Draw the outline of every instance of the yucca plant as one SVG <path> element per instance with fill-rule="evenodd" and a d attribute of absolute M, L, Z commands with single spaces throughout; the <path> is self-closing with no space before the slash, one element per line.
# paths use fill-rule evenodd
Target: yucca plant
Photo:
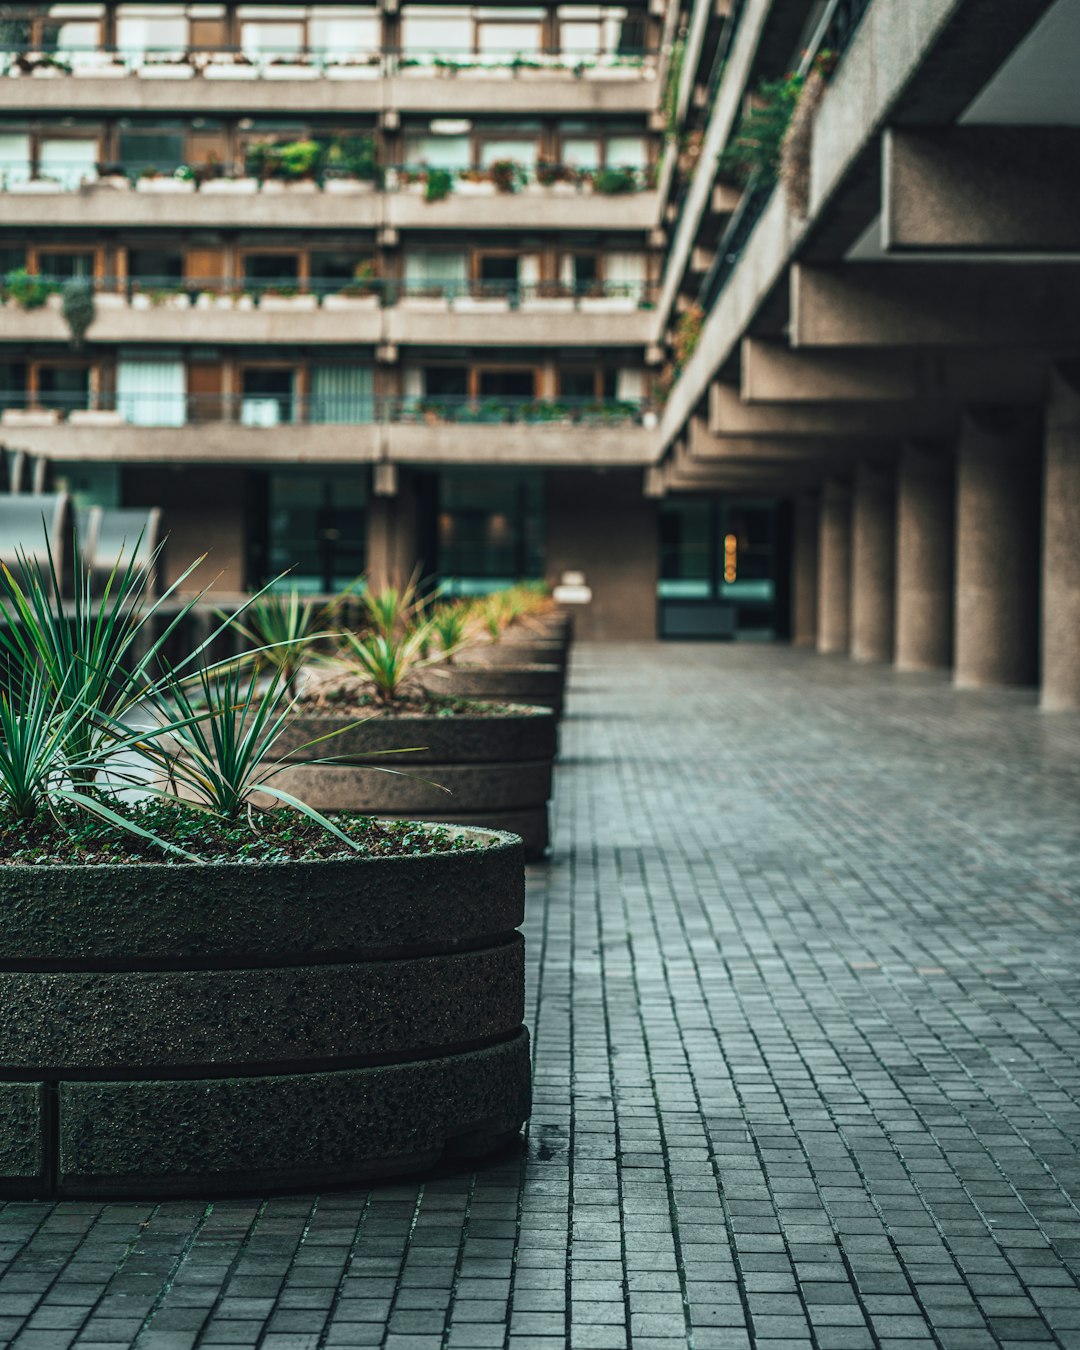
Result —
<path fill-rule="evenodd" d="M 419 570 L 417 569 L 402 587 L 388 586 L 377 589 L 367 588 L 361 593 L 362 605 L 368 621 L 375 634 L 390 640 L 407 629 L 422 608 L 423 601 L 419 591 Z"/>
<path fill-rule="evenodd" d="M 474 610 L 475 617 L 481 629 L 493 643 L 498 641 L 507 623 L 507 612 L 503 592 L 492 592 L 476 602 Z"/>
<path fill-rule="evenodd" d="M 452 662 L 457 654 L 468 644 L 468 637 L 470 614 L 468 606 L 455 602 L 447 602 L 438 605 L 433 609 L 430 620 L 430 630 L 435 643 L 446 661 Z"/>
<path fill-rule="evenodd" d="M 260 795 L 294 809 L 355 850 L 359 846 L 331 820 L 291 794 L 273 785 L 273 779 L 290 768 L 288 762 L 276 756 L 275 746 L 296 707 L 281 669 L 273 672 L 267 685 L 256 667 L 243 672 L 234 665 L 224 668 L 201 665 L 193 677 L 163 690 L 153 705 L 161 726 L 167 729 L 167 739 L 153 744 L 149 755 L 159 771 L 158 795 L 177 796 L 229 824 L 238 823 L 245 815 L 251 818 L 261 807 Z M 293 749 L 301 753 L 347 729 L 342 727 Z M 333 756 L 306 761 L 315 764 L 335 762 Z"/>
<path fill-rule="evenodd" d="M 240 616 L 230 619 L 231 626 L 254 646 L 246 655 L 259 671 L 272 671 L 280 674 L 286 688 L 293 691 L 298 676 L 311 655 L 313 645 L 319 640 L 332 635 L 324 626 L 324 620 L 330 617 L 314 602 L 302 600 L 296 588 L 287 592 L 267 591 L 251 602 Z"/>
<path fill-rule="evenodd" d="M 50 549 L 47 565 L 19 549 L 16 571 L 0 566 L 0 659 L 13 676 L 12 688 L 20 687 L 20 673 L 38 668 L 61 713 L 76 712 L 68 728 L 67 752 L 76 782 L 90 791 L 93 787 L 100 758 L 115 737 L 115 727 L 126 723 L 138 707 L 164 681 L 172 681 L 198 653 L 194 653 L 174 668 L 164 661 L 165 650 L 202 594 L 188 595 L 167 617 L 162 607 L 175 604 L 177 591 L 202 561 L 200 557 L 157 598 L 151 595 L 150 583 L 161 549 L 155 550 L 145 567 L 136 561 L 141 535 L 128 559 L 118 558 L 99 597 L 92 591 L 90 570 L 81 559 L 77 538 L 73 539 L 74 563 L 73 597 L 66 603 Z M 227 624 L 226 620 L 201 646 L 213 640 Z"/>
<path fill-rule="evenodd" d="M 346 665 L 352 667 L 371 686 L 378 701 L 384 704 L 392 704 L 398 700 L 408 685 L 420 670 L 441 660 L 441 655 L 430 655 L 432 632 L 431 621 L 427 621 L 392 637 L 381 633 L 358 635 L 350 632 L 345 634 L 342 655 Z"/>

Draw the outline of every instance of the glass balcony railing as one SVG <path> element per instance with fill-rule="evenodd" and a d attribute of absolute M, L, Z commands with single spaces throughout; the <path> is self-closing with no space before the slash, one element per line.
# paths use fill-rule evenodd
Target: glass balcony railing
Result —
<path fill-rule="evenodd" d="M 279 192 L 291 189 L 332 192 L 410 192 L 432 203 L 450 197 L 514 195 L 520 193 L 549 196 L 619 196 L 653 190 L 656 181 L 655 168 L 624 164 L 588 167 L 542 161 L 534 165 L 506 159 L 487 166 L 437 167 L 421 163 L 384 167 L 374 164 L 355 171 L 316 161 L 314 166 L 299 173 L 253 163 L 231 166 L 219 162 L 186 164 L 165 168 L 150 163 L 93 161 L 86 159 L 35 161 L 25 159 L 0 161 L 0 190 L 16 194 L 82 191 L 92 189 L 163 193 Z"/>
<path fill-rule="evenodd" d="M 138 48 L 100 46 L 45 49 L 10 45 L 0 54 L 0 74 L 15 78 L 68 76 L 161 79 L 369 79 L 409 75 L 482 76 L 496 71 L 510 76 L 544 79 L 553 73 L 587 79 L 655 79 L 659 53 L 654 49 L 610 50 L 567 48 L 528 50 L 506 48 L 394 49 L 336 49 L 306 48 L 255 51 L 232 47 L 196 47 Z"/>
<path fill-rule="evenodd" d="M 173 428 L 216 422 L 263 428 L 294 425 L 329 424 L 343 425 L 404 424 L 431 426 L 525 425 L 587 430 L 610 426 L 653 426 L 656 420 L 651 404 L 643 400 L 566 398 L 544 399 L 503 396 L 377 396 L 362 392 L 330 392 L 324 395 L 262 390 L 238 394 L 188 394 L 180 390 L 125 392 L 122 388 L 113 394 L 53 393 L 0 390 L 0 420 L 5 426 L 63 424 L 103 427 L 156 427 Z"/>
<path fill-rule="evenodd" d="M 435 307 L 448 310 L 590 312 L 625 312 L 653 308 L 656 288 L 643 281 L 538 282 L 526 283 L 510 280 L 465 280 L 430 277 L 395 279 L 364 277 L 298 280 L 295 276 L 257 279 L 187 278 L 143 276 L 122 278 L 77 278 L 92 289 L 98 301 L 142 310 L 163 309 L 246 310 L 292 308 L 307 310 L 354 307 L 376 308 L 402 305 L 430 311 Z M 31 311 L 58 304 L 65 282 L 74 278 L 18 271 L 0 279 L 0 300 L 14 309 Z"/>

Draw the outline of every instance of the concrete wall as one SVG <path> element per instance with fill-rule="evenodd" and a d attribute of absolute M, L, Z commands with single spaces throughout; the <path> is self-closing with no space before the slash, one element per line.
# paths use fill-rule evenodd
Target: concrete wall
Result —
<path fill-rule="evenodd" d="M 656 636 L 656 596 L 658 573 L 658 537 L 655 502 L 642 497 L 641 472 L 552 471 L 547 475 L 547 573 L 549 581 L 557 582 L 563 570 L 583 571 L 594 595 L 591 604 L 575 608 L 575 635 L 586 640 L 649 640 Z"/>
<path fill-rule="evenodd" d="M 248 492 L 247 475 L 243 469 L 221 467 L 207 468 L 186 465 L 173 469 L 138 465 L 123 470 L 123 505 L 134 507 L 163 507 L 163 534 L 168 535 L 164 553 L 164 581 L 171 584 L 201 553 L 209 554 L 184 589 L 197 591 L 213 583 L 214 591 L 233 592 L 242 591 L 245 579 L 245 504 Z"/>

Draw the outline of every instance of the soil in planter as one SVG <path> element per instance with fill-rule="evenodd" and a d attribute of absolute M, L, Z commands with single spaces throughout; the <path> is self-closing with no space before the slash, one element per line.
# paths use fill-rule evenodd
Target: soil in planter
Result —
<path fill-rule="evenodd" d="M 476 700 L 420 692 L 399 698 L 392 704 L 383 703 L 373 695 L 347 689 L 313 698 L 300 697 L 295 710 L 298 714 L 310 716 L 340 715 L 361 718 L 384 717 L 404 718 L 413 717 L 429 717 L 448 718 L 459 716 L 494 718 L 510 716 L 543 715 L 545 710 L 513 704 L 487 703 Z M 333 754 L 328 745 L 324 753 Z"/>
<path fill-rule="evenodd" d="M 334 821 L 360 848 L 350 851 L 337 838 L 294 810 L 266 810 L 231 824 L 185 804 L 157 801 L 123 804 L 124 817 L 209 863 L 281 862 L 366 857 L 408 856 L 465 851 L 478 846 L 451 829 L 405 821 L 382 821 L 360 814 L 335 814 Z M 0 864 L 163 864 L 187 862 L 183 855 L 166 853 L 156 844 L 78 812 L 56 818 L 44 813 L 31 822 L 8 822 L 0 825 Z"/>

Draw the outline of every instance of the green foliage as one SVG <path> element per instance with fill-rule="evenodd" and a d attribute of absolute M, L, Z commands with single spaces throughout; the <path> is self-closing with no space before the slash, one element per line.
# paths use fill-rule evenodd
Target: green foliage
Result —
<path fill-rule="evenodd" d="M 302 600 L 296 589 L 286 592 L 268 591 L 260 595 L 238 616 L 230 620 L 232 627 L 253 645 L 252 659 L 258 671 L 274 671 L 288 688 L 294 687 L 297 676 L 310 657 L 314 643 L 328 634 L 320 630 L 322 617 L 319 606 L 312 602 Z"/>
<path fill-rule="evenodd" d="M 610 167 L 598 170 L 591 176 L 594 190 L 604 195 L 618 195 L 636 191 L 638 187 L 638 177 L 634 170 L 627 168 Z"/>
<path fill-rule="evenodd" d="M 665 126 L 668 137 L 675 137 L 678 129 L 678 99 L 686 48 L 686 39 L 681 37 L 673 44 L 670 56 L 661 106 Z"/>
<path fill-rule="evenodd" d="M 87 332 L 95 320 L 95 304 L 93 286 L 89 280 L 82 278 L 70 278 L 64 282 L 61 290 L 62 302 L 62 313 L 71 335 L 72 346 L 77 349 L 83 346 Z"/>
<path fill-rule="evenodd" d="M 255 809 L 259 795 L 293 808 L 347 845 L 356 847 L 339 826 L 294 796 L 274 786 L 272 780 L 290 768 L 288 761 L 277 757 L 274 750 L 293 709 L 293 700 L 279 671 L 265 685 L 257 668 L 245 674 L 234 666 L 223 670 L 201 665 L 192 681 L 170 683 L 153 703 L 164 724 L 171 728 L 171 746 L 161 761 L 170 795 L 178 795 L 194 803 L 218 819 L 233 825 Z M 336 731 L 295 748 L 297 754 L 340 733 Z M 333 762 L 325 758 L 305 760 L 312 764 Z"/>
<path fill-rule="evenodd" d="M 429 203 L 443 200 L 450 195 L 453 190 L 453 176 L 449 170 L 438 168 L 431 168 L 426 171 L 424 181 L 424 200 Z"/>
<path fill-rule="evenodd" d="M 783 140 L 806 80 L 802 75 L 791 73 L 780 79 L 760 81 L 751 106 L 741 117 L 736 134 L 717 162 L 720 172 L 731 176 L 741 183 L 774 181 L 778 174 Z"/>
<path fill-rule="evenodd" d="M 439 659 L 426 654 L 431 646 L 432 628 L 429 620 L 396 634 L 377 632 L 361 635 L 349 632 L 344 634 L 343 656 L 348 666 L 353 667 L 363 680 L 371 685 L 378 701 L 384 704 L 392 704 L 398 700 L 419 671 Z"/>
<path fill-rule="evenodd" d="M 25 268 L 20 268 L 7 272 L 3 282 L 3 297 L 13 301 L 22 309 L 28 311 L 43 307 L 48 297 L 56 292 L 55 284 L 40 276 L 31 273 Z"/>
<path fill-rule="evenodd" d="M 358 135 L 354 136 L 339 136 L 328 147 L 324 166 L 329 169 L 338 169 L 360 180 L 381 183 L 383 179 L 383 171 L 378 161 L 377 143 L 374 135 Z"/>
<path fill-rule="evenodd" d="M 369 587 L 362 592 L 361 599 L 364 612 L 370 626 L 376 634 L 388 638 L 403 633 L 415 619 L 422 605 L 419 589 L 419 571 L 415 570 L 403 587 L 387 586 L 377 589 Z"/>
<path fill-rule="evenodd" d="M 446 602 L 435 606 L 430 619 L 430 631 L 444 657 L 449 661 L 467 644 L 470 614 L 468 605 L 457 602 Z"/>
<path fill-rule="evenodd" d="M 700 341 L 704 325 L 705 315 L 701 305 L 693 304 L 679 318 L 676 327 L 674 341 L 674 360 L 676 371 L 680 373 L 694 354 Z"/>
<path fill-rule="evenodd" d="M 0 568 L 0 832 L 16 821 L 48 819 L 54 834 L 67 832 L 73 819 L 89 816 L 118 832 L 152 843 L 155 848 L 199 861 L 190 849 L 141 825 L 119 794 L 126 789 L 166 798 L 177 787 L 223 819 L 254 818 L 258 793 L 289 806 L 344 840 L 338 827 L 269 783 L 278 771 L 270 752 L 289 708 L 286 683 L 276 670 L 266 691 L 258 668 L 253 668 L 244 684 L 234 664 L 206 666 L 201 654 L 237 616 L 230 616 L 198 646 L 174 659 L 169 656 L 199 595 L 180 600 L 178 595 L 197 563 L 188 568 L 158 599 L 151 596 L 150 581 L 159 554 L 138 563 L 139 541 L 128 558 L 119 559 L 98 596 L 75 540 L 74 594 L 64 601 L 55 565 L 19 552 L 15 568 Z"/>
<path fill-rule="evenodd" d="M 491 179 L 498 191 L 506 193 L 514 193 L 520 190 L 528 181 L 528 175 L 524 166 L 512 159 L 501 159 L 491 162 L 490 169 Z"/>
<path fill-rule="evenodd" d="M 319 142 L 311 139 L 286 143 L 277 147 L 276 164 L 277 175 L 288 182 L 314 178 L 322 163 L 326 148 Z"/>

